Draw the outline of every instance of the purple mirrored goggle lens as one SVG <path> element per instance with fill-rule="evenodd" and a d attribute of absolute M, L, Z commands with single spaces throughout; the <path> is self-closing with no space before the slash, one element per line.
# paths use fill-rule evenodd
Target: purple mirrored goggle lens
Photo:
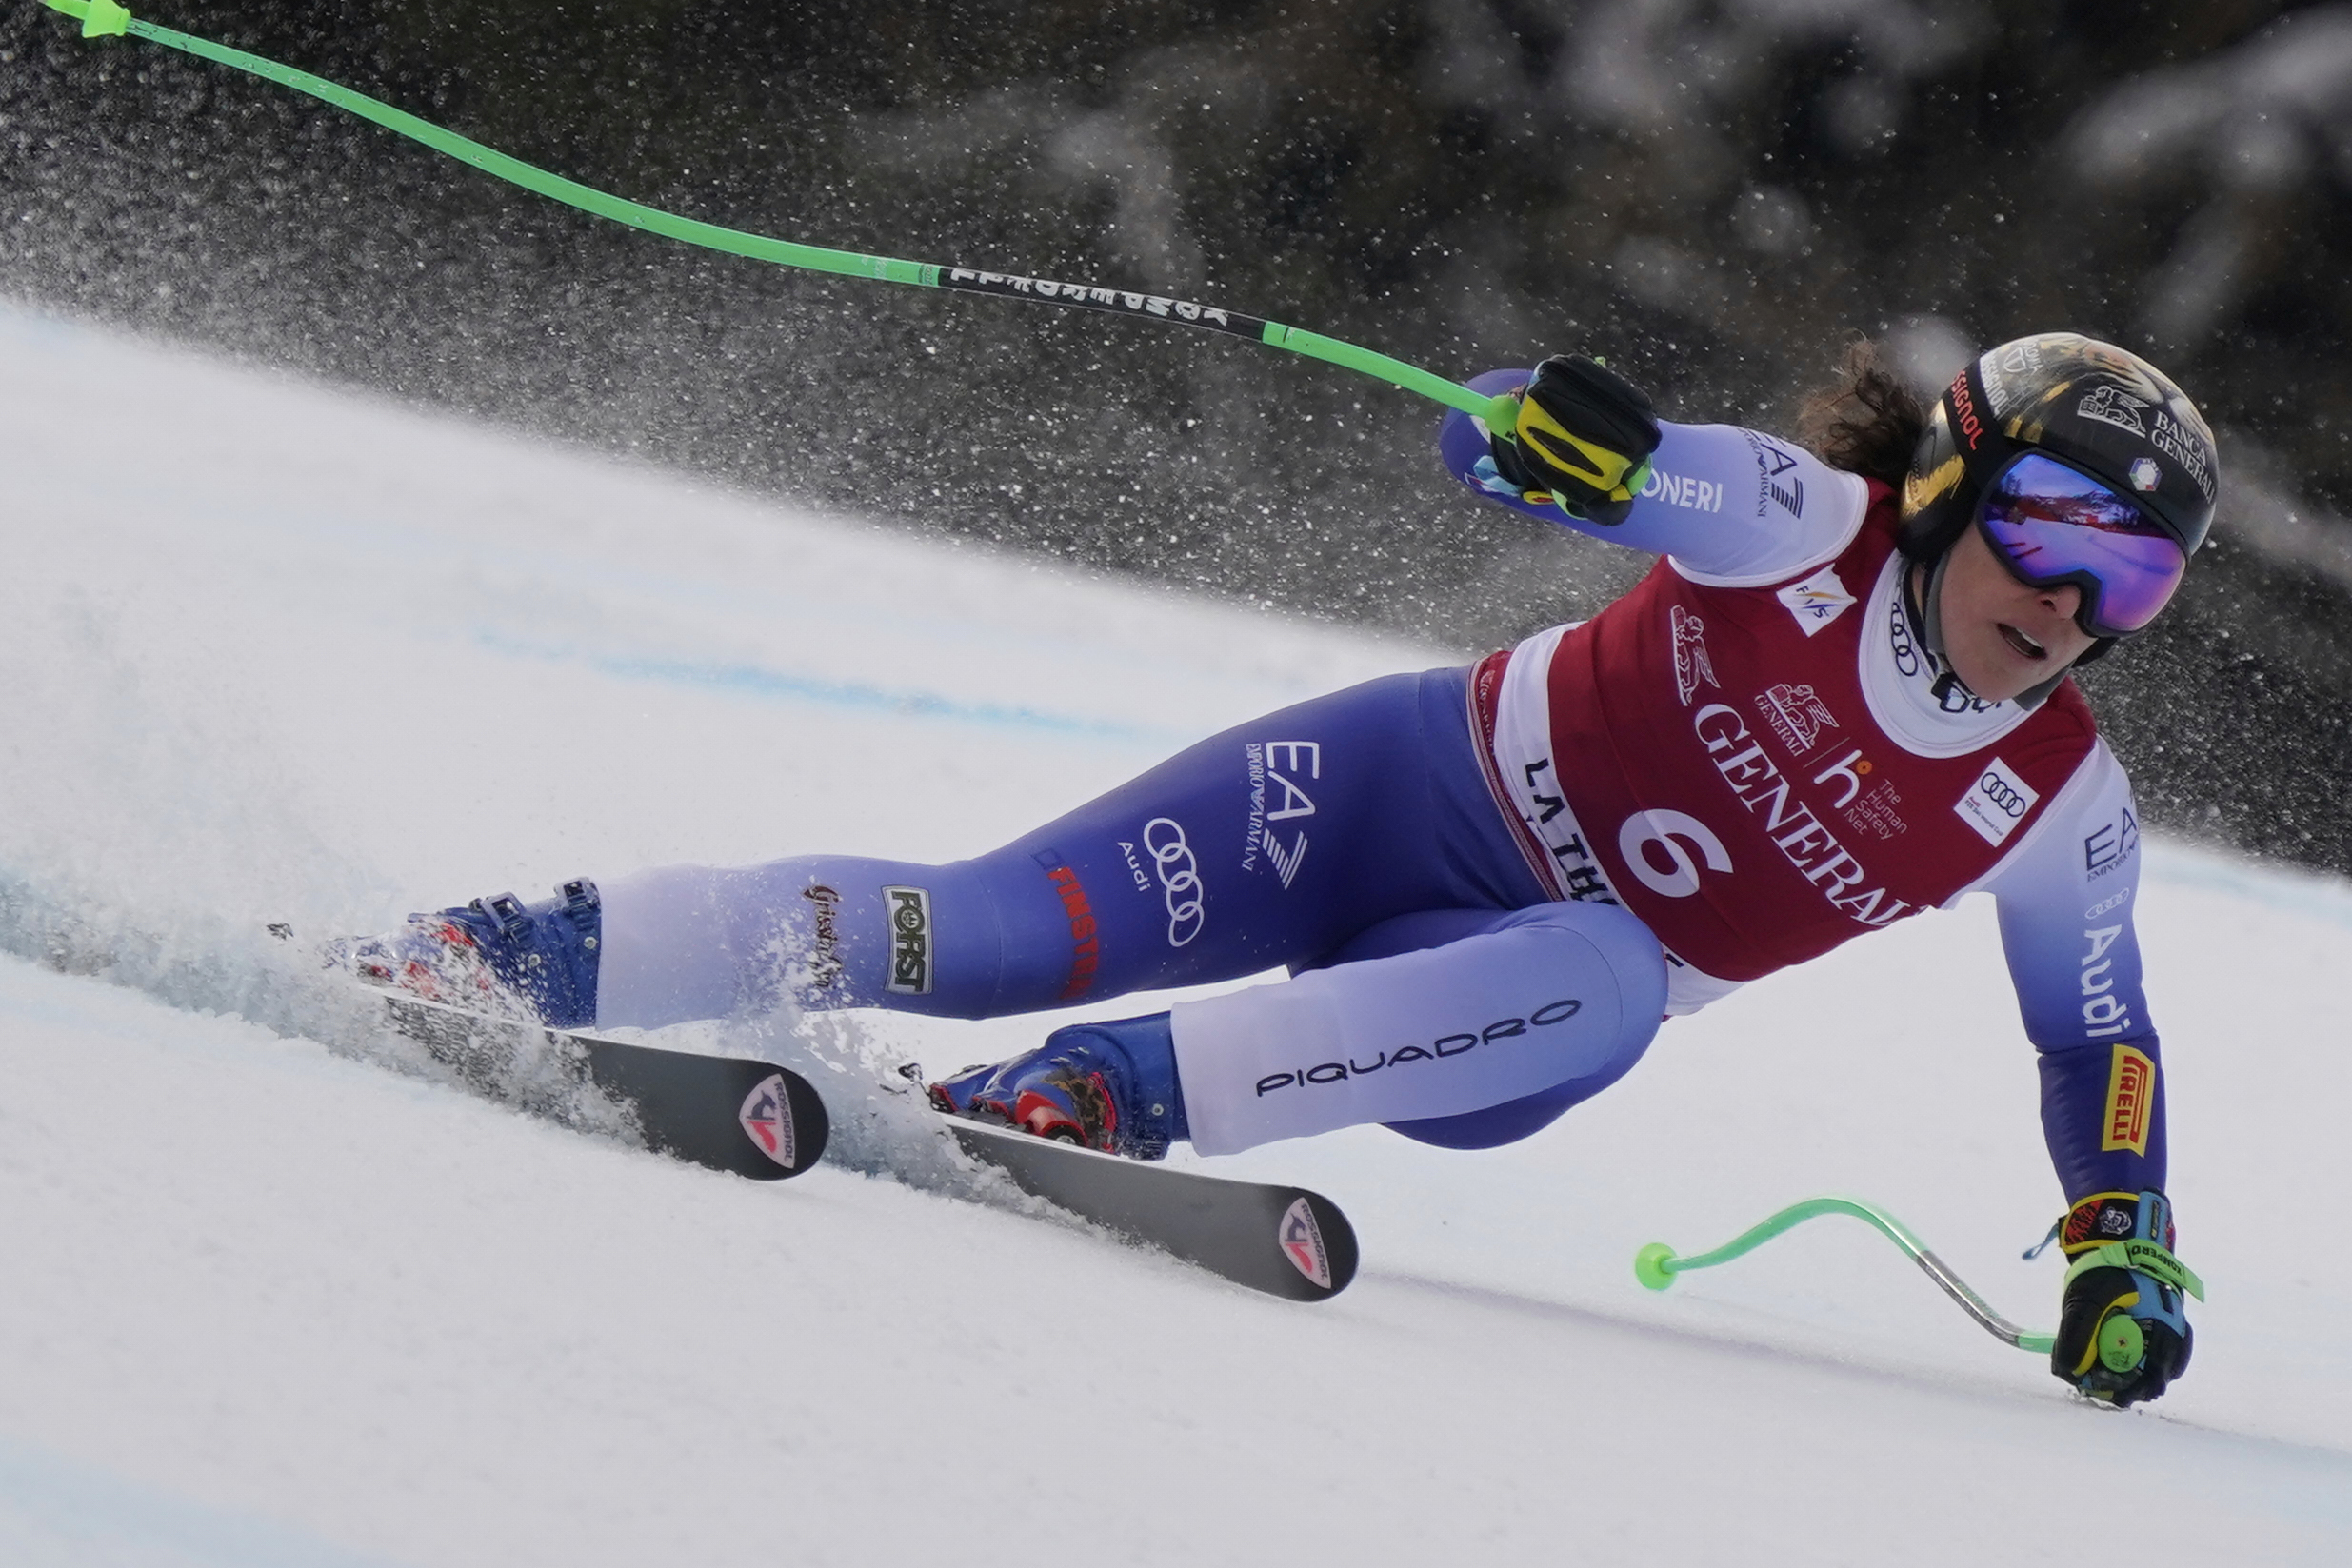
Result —
<path fill-rule="evenodd" d="M 2005 468 L 1987 488 L 1977 516 L 1980 531 L 2016 579 L 2038 588 L 2072 584 L 2082 590 L 2077 623 L 2093 637 L 2118 637 L 2144 628 L 2163 607 L 2183 579 L 2187 559 L 2178 544 L 2158 529 L 2136 503 L 2104 484 L 2047 456 L 2028 452 Z"/>

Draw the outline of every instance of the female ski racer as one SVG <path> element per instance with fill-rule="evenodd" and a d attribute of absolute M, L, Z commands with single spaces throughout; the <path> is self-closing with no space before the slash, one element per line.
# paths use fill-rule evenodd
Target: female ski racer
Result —
<path fill-rule="evenodd" d="M 1451 413 L 1439 435 L 1447 466 L 1484 497 L 1662 558 L 1641 585 L 1587 623 L 1554 627 L 1472 665 L 1373 680 L 1229 729 L 991 854 L 944 866 L 820 854 L 731 870 L 681 865 L 563 886 L 554 902 L 482 899 L 354 948 L 363 977 L 466 1004 L 524 1006 L 552 1026 L 658 1025 L 753 1009 L 869 1006 L 978 1019 L 1246 976 L 1285 964 L 1292 977 L 1136 1017 L 1059 1028 L 1032 1052 L 932 1084 L 937 1108 L 1146 1160 L 1181 1140 L 1210 1155 L 1369 1121 L 1445 1148 L 1488 1147 L 1529 1136 L 1629 1070 L 1667 1017 L 1898 921 L 1989 890 L 2027 1033 L 2040 1052 L 2044 1134 L 2066 1196 L 2067 1275 L 2052 1370 L 2087 1396 L 2120 1405 L 2160 1395 L 2191 1353 L 2168 1201 L 2162 1063 L 2132 925 L 2139 840 L 2129 785 L 2067 674 L 2156 617 L 2209 528 L 2220 473 L 2211 432 L 2175 383 L 2124 349 L 2056 333 L 2003 344 L 1968 366 L 1929 411 L 1861 346 L 1807 415 L 1812 449 L 1739 427 L 1661 424 L 1643 394 L 1591 359 L 1556 358 L 1472 384 L 1519 395 L 1513 429 Z"/>

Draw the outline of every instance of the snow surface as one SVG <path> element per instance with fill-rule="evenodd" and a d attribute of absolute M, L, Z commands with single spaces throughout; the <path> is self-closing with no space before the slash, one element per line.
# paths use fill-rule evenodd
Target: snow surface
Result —
<path fill-rule="evenodd" d="M 1364 1130 L 1218 1162 L 1319 1186 L 1354 1215 L 1367 1264 L 1349 1294 L 1314 1308 L 1261 1299 L 1160 1258 L 969 1201 L 917 1109 L 864 1087 L 882 1063 L 987 1060 L 1037 1038 L 1039 1019 L 964 1024 L 859 1015 L 795 1035 L 785 1020 L 672 1032 L 689 1044 L 798 1053 L 835 1101 L 842 1161 L 778 1187 L 697 1171 L 469 1098 L 259 928 L 368 932 L 416 907 L 685 858 L 728 863 L 821 848 L 948 859 L 984 848 L 1214 728 L 1340 683 L 1449 656 L 816 516 L 0 307 L 0 1561 L 11 1564 L 589 1564 L 916 1561 L 2079 1563 L 2086 1551 L 2267 1563 L 2352 1561 L 2352 1251 L 2334 1173 L 2345 1139 L 2352 891 L 2167 844 L 2152 848 L 2142 926 L 2167 1048 L 2184 1255 L 2213 1287 L 2191 1376 L 2159 1405 L 2119 1416 L 2076 1404 L 2040 1363 L 1979 1331 L 1875 1235 L 1830 1220 L 1653 1297 L 1627 1267 L 1643 1241 L 1708 1247 L 1785 1201 L 1842 1190 L 1888 1204 L 2012 1318 L 2049 1326 L 2059 1265 L 2018 1260 L 2061 1202 L 2039 1141 L 2035 1081 L 1983 907 L 1912 921 L 1669 1027 L 1631 1078 L 1525 1145 L 1465 1156 Z"/>

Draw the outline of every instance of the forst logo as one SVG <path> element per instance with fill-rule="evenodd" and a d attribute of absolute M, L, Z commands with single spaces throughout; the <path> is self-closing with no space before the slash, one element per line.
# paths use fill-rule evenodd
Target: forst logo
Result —
<path fill-rule="evenodd" d="M 931 916 L 927 889 L 887 885 L 883 890 L 892 946 L 887 990 L 896 994 L 927 995 L 933 987 Z"/>

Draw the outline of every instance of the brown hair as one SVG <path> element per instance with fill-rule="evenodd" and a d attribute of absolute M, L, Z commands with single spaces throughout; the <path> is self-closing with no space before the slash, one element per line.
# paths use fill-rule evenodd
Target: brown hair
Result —
<path fill-rule="evenodd" d="M 1931 417 L 1931 406 L 1913 391 L 1894 367 L 1882 343 L 1860 337 L 1847 346 L 1838 365 L 1838 380 L 1804 396 L 1798 408 L 1798 437 L 1813 452 L 1832 466 L 1900 486 L 1909 468 L 1916 447 Z"/>

